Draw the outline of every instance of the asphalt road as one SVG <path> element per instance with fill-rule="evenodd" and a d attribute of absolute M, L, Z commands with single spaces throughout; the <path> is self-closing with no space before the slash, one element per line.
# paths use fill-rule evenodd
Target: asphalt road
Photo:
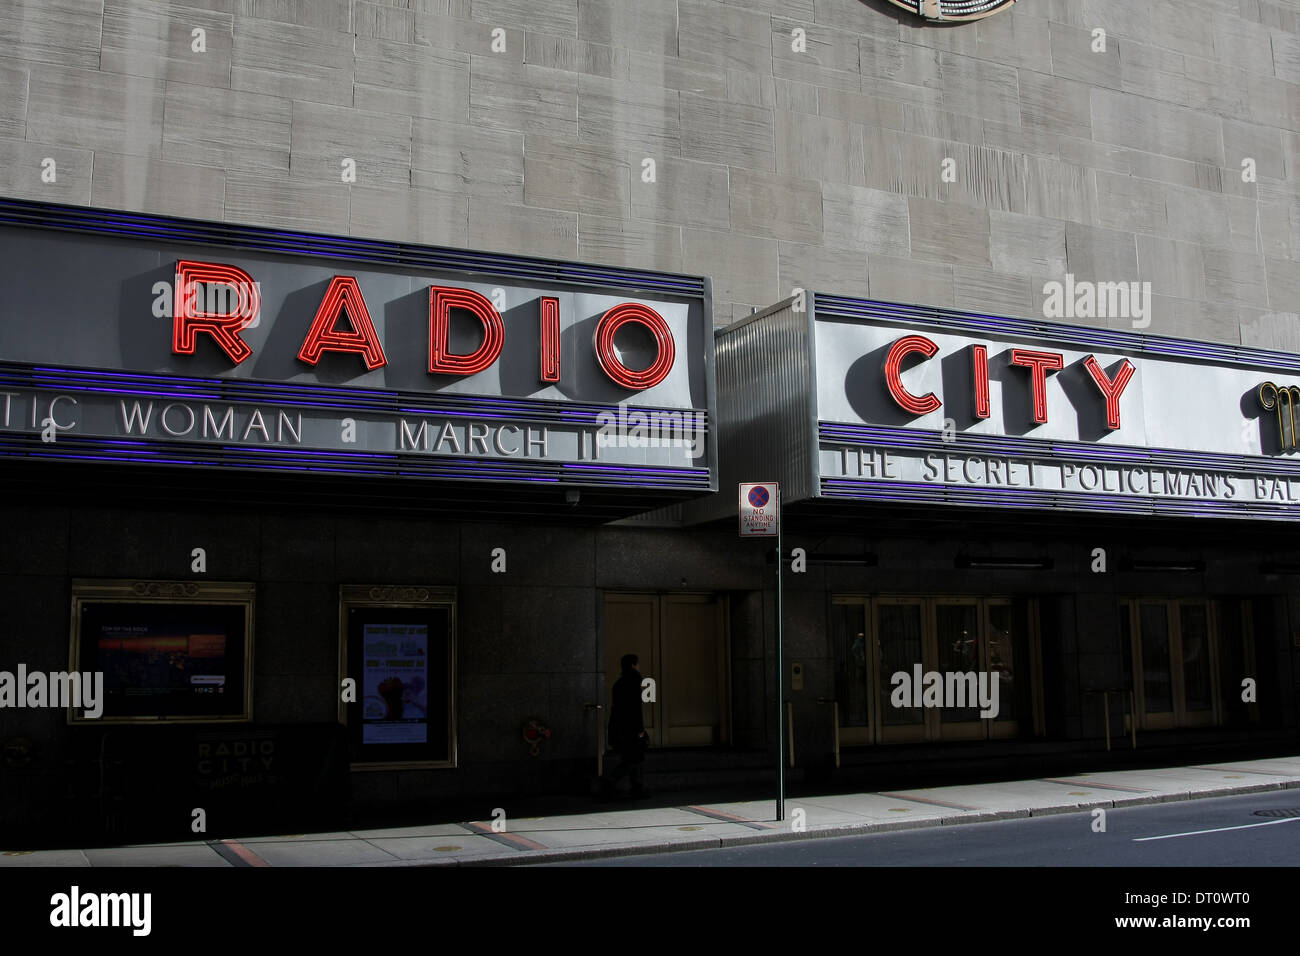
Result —
<path fill-rule="evenodd" d="M 741 847 L 673 852 L 561 863 L 550 866 L 650 867 L 887 866 L 1093 866 L 1097 867 L 1300 866 L 1300 789 L 1266 793 L 1186 801 L 1106 810 L 1105 832 L 1094 832 L 1093 811 L 965 825 L 920 828 L 879 834 L 795 840 Z M 1294 811 L 1295 816 L 1259 816 L 1257 810 Z"/>

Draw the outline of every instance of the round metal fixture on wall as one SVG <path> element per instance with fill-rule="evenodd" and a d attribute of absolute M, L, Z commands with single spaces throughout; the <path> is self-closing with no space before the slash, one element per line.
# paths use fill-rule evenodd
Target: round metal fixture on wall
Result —
<path fill-rule="evenodd" d="M 967 21 L 980 19 L 1010 7 L 1017 0 L 889 0 L 895 5 L 924 18 L 937 21 Z"/>

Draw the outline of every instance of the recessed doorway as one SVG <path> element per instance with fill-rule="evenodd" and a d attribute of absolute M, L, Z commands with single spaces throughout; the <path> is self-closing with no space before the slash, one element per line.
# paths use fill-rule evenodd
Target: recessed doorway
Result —
<path fill-rule="evenodd" d="M 620 659 L 627 653 L 638 654 L 641 675 L 654 680 L 655 700 L 643 702 L 643 720 L 653 747 L 697 747 L 730 744 L 730 699 L 726 604 L 715 594 L 606 593 L 605 598 L 605 712 L 607 721 L 612 688 L 620 673 Z"/>
<path fill-rule="evenodd" d="M 1129 652 L 1126 668 L 1132 680 L 1140 729 L 1152 730 L 1219 725 L 1223 720 L 1220 694 L 1217 602 L 1204 599 L 1176 599 L 1142 598 L 1121 601 L 1120 616 L 1122 644 Z"/>
<path fill-rule="evenodd" d="M 1023 726 L 1037 725 L 1034 712 L 1041 706 L 1038 647 L 1030 622 L 1036 619 L 1029 602 L 1003 597 L 835 595 L 832 599 L 830 637 L 835 693 L 839 714 L 839 739 L 844 746 L 874 744 L 1015 737 Z M 986 674 L 985 681 L 997 681 L 997 717 L 983 718 L 969 696 L 962 707 L 894 706 L 890 698 L 896 686 L 892 677 L 899 672 L 914 675 L 918 666 L 921 672 Z"/>

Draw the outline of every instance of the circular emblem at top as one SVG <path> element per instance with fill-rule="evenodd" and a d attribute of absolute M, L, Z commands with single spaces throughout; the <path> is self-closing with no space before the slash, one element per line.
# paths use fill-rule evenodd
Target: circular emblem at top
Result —
<path fill-rule="evenodd" d="M 927 19 L 938 21 L 968 21 L 983 18 L 1010 7 L 1017 0 L 889 0 L 895 5 Z"/>

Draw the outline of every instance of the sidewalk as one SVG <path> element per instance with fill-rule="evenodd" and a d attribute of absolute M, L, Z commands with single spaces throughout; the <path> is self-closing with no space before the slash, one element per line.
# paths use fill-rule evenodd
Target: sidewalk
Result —
<path fill-rule="evenodd" d="M 786 839 L 803 839 L 1064 813 L 1098 806 L 1112 808 L 1300 787 L 1300 756 L 1172 768 L 1109 771 L 1054 778 L 871 793 L 786 798 L 786 822 L 774 823 L 774 800 L 640 809 L 631 801 L 597 812 L 545 817 L 505 819 L 505 832 L 494 832 L 492 820 L 398 828 L 76 850 L 0 852 L 0 866 L 361 866 L 508 865 L 726 846 Z M 806 831 L 793 831 L 797 811 L 802 811 Z"/>

